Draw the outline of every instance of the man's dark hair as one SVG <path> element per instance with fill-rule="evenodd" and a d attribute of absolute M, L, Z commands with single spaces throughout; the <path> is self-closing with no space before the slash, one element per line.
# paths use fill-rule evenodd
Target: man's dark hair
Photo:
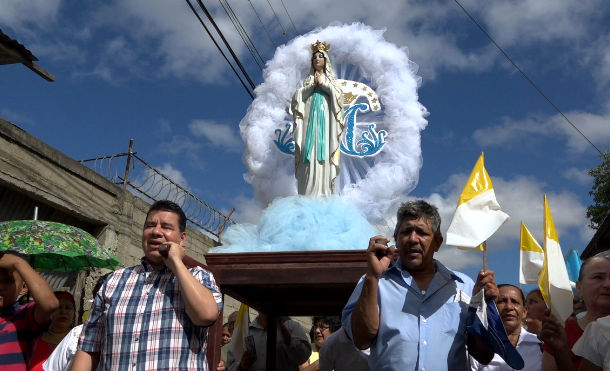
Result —
<path fill-rule="evenodd" d="M 222 327 L 225 328 L 225 327 L 229 329 L 229 332 L 232 336 L 234 329 L 234 323 L 233 323 L 228 322 L 224 323 Z"/>
<path fill-rule="evenodd" d="M 177 204 L 171 201 L 167 200 L 159 200 L 154 203 L 149 209 L 146 216 L 147 220 L 149 215 L 152 211 L 165 211 L 172 212 L 178 215 L 179 228 L 180 232 L 185 232 L 186 226 L 186 216 L 184 212 L 181 207 Z"/>
<path fill-rule="evenodd" d="M 423 200 L 413 200 L 402 203 L 397 212 L 397 220 L 394 232 L 394 239 L 396 240 L 398 233 L 398 231 L 404 220 L 411 220 L 423 218 L 428 222 L 436 238 L 442 238 L 442 235 L 440 231 L 441 219 L 437 208 Z"/>
<path fill-rule="evenodd" d="M 518 287 L 514 285 L 510 284 L 497 284 L 498 290 L 502 287 L 512 287 L 516 289 L 520 293 L 522 300 L 522 304 L 525 305 L 525 296 L 522 290 Z"/>
<path fill-rule="evenodd" d="M 339 316 L 314 316 L 312 320 L 312 327 L 310 331 L 310 338 L 312 342 L 314 341 L 316 324 L 321 323 L 324 325 L 328 325 L 331 333 L 333 333 L 338 330 L 341 326 L 341 321 Z"/>

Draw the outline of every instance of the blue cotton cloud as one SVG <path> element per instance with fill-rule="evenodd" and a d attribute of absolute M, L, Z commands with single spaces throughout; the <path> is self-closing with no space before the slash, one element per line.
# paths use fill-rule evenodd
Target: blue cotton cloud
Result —
<path fill-rule="evenodd" d="M 347 203 L 337 196 L 317 198 L 302 196 L 292 196 L 277 199 L 270 204 L 268 208 L 264 210 L 258 225 L 248 224 L 241 224 L 231 225 L 223 235 L 223 245 L 210 249 L 209 253 L 250 252 L 291 251 L 334 250 L 354 250 L 367 248 L 369 238 L 377 234 L 375 229 L 358 210 L 355 206 Z"/>

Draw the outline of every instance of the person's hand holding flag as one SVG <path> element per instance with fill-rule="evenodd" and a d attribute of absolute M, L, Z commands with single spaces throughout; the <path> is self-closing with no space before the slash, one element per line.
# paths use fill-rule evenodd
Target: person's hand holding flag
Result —
<path fill-rule="evenodd" d="M 496 300 L 499 294 L 499 291 L 495 279 L 494 275 L 494 271 L 489 269 L 483 269 L 479 272 L 473 291 L 473 296 L 479 293 L 480 289 L 484 289 L 485 295 L 485 300 Z"/>

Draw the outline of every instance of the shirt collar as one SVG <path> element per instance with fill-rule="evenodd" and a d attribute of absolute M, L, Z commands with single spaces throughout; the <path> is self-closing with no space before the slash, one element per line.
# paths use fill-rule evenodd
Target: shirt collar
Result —
<path fill-rule="evenodd" d="M 521 344 L 522 343 L 534 343 L 538 344 L 542 343 L 535 334 L 529 332 L 523 327 L 521 327 L 521 329 L 517 345 Z"/>
<path fill-rule="evenodd" d="M 440 262 L 435 259 L 433 260 L 436 268 L 436 272 L 429 284 L 426 293 L 419 291 L 419 288 L 408 271 L 403 268 L 401 259 L 399 258 L 388 270 L 386 273 L 391 276 L 393 276 L 397 279 L 403 280 L 407 285 L 424 295 L 431 295 L 450 281 L 457 281 L 461 283 L 465 282 L 451 270 L 446 267 Z"/>
<path fill-rule="evenodd" d="M 440 262 L 436 260 L 434 260 L 437 269 L 437 273 L 441 274 L 446 280 L 455 280 L 464 283 L 463 279 L 457 275 L 451 270 L 445 266 Z"/>
<path fill-rule="evenodd" d="M 163 265 L 159 270 L 154 269 L 154 267 L 147 261 L 146 257 L 142 257 L 141 260 L 141 264 L 145 272 L 154 272 L 165 273 L 166 269 L 167 271 L 167 266 Z"/>
<path fill-rule="evenodd" d="M 436 267 L 436 273 L 446 280 L 456 280 L 461 282 L 465 282 L 451 270 L 449 269 L 440 262 L 434 258 L 435 269 Z M 404 273 L 405 277 L 411 277 L 410 273 L 402 267 L 402 262 L 400 257 L 388 270 L 388 272 L 394 270 L 402 274 Z"/>

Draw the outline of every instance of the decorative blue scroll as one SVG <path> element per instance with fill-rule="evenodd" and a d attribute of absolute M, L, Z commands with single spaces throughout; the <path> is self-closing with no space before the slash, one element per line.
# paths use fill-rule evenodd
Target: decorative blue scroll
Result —
<path fill-rule="evenodd" d="M 356 128 L 357 125 L 363 125 L 362 123 L 358 124 L 356 118 L 358 111 L 365 112 L 369 110 L 369 106 L 363 102 L 352 106 L 345 110 L 344 115 L 344 129 L 345 135 L 343 140 L 341 141 L 340 150 L 344 154 L 357 157 L 368 157 L 377 155 L 379 153 L 386 142 L 387 130 L 381 130 L 377 131 L 375 122 L 368 124 L 367 129 L 361 133 L 361 138 L 355 142 Z M 292 135 L 292 123 L 285 123 L 285 130 L 280 129 L 276 129 L 275 133 L 277 137 L 274 142 L 279 150 L 284 153 L 290 155 L 294 155 L 295 145 Z"/>
<path fill-rule="evenodd" d="M 279 150 L 284 153 L 290 155 L 294 155 L 295 151 L 295 144 L 292 135 L 292 123 L 286 123 L 285 126 L 286 130 L 283 132 L 280 128 L 275 130 L 275 134 L 277 135 L 277 139 L 274 139 L 274 142 Z M 290 136 L 287 135 L 290 134 Z"/>
<path fill-rule="evenodd" d="M 360 111 L 364 112 L 368 111 L 369 107 L 366 103 L 360 103 L 352 106 L 345 110 L 344 119 L 344 123 L 346 126 L 344 130 L 346 132 L 344 140 L 342 140 L 340 150 L 345 154 L 358 157 L 362 157 L 373 156 L 379 153 L 386 142 L 384 137 L 388 134 L 386 130 L 382 130 L 376 131 L 376 123 L 369 123 L 367 131 L 362 132 L 362 139 L 358 140 L 354 146 L 354 138 L 357 112 Z"/>

